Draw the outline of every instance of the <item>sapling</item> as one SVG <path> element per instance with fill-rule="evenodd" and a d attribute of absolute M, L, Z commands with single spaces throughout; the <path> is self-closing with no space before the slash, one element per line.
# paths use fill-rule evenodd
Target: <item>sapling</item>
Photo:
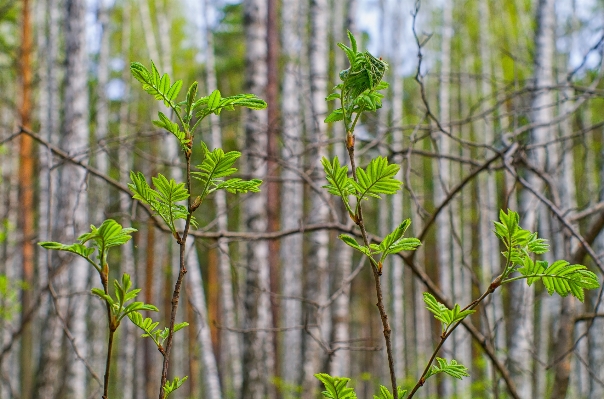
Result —
<path fill-rule="evenodd" d="M 449 360 L 437 357 L 443 344 L 464 319 L 475 312 L 475 308 L 501 285 L 524 279 L 531 285 L 538 281 L 542 282 L 550 295 L 556 293 L 564 297 L 570 294 L 583 301 L 585 289 L 594 289 L 600 286 L 595 274 L 582 265 L 570 265 L 568 261 L 558 260 L 550 265 L 547 261 L 537 260 L 532 255 L 540 255 L 548 251 L 547 241 L 520 227 L 518 213 L 500 211 L 499 222 L 494 222 L 494 233 L 500 238 L 506 249 L 502 254 L 506 260 L 505 267 L 481 296 L 463 308 L 457 303 L 450 309 L 429 293 L 424 293 L 423 298 L 427 308 L 442 325 L 440 339 L 417 382 L 409 392 L 397 385 L 391 343 L 391 331 L 383 302 L 383 295 L 380 282 L 384 261 L 388 255 L 397 255 L 400 251 L 415 250 L 421 243 L 417 238 L 405 238 L 404 234 L 411 222 L 408 218 L 378 243 L 371 242 L 365 227 L 362 207 L 364 200 L 394 194 L 403 184 L 394 178 L 401 166 L 389 163 L 388 158 L 380 157 L 372 159 L 366 168 L 357 167 L 355 157 L 355 128 L 363 113 L 380 109 L 382 95 L 379 91 L 389 86 L 381 80 L 388 66 L 384 61 L 373 56 L 368 52 L 359 52 L 354 36 L 349 32 L 350 47 L 338 42 L 338 46 L 345 52 L 351 66 L 340 73 L 341 83 L 334 87 L 335 92 L 326 97 L 327 101 L 339 100 L 339 106 L 326 118 L 325 122 L 343 122 L 346 132 L 345 140 L 351 167 L 343 166 L 338 158 L 322 160 L 328 184 L 324 186 L 330 194 L 340 197 L 350 217 L 359 228 L 362 244 L 349 235 L 339 235 L 341 240 L 368 258 L 372 267 L 375 283 L 378 307 L 384 330 L 392 390 L 382 386 L 375 399 L 411 399 L 428 378 L 438 374 L 444 374 L 460 379 L 469 376 L 467 368 L 453 359 Z M 354 390 L 348 386 L 349 378 L 331 376 L 327 374 L 315 374 L 327 389 L 322 394 L 328 398 L 357 398 Z M 398 335 L 404 332 L 395 330 Z"/>
<path fill-rule="evenodd" d="M 193 214 L 210 194 L 218 190 L 225 190 L 232 193 L 258 192 L 262 181 L 258 179 L 245 180 L 230 176 L 238 171 L 233 165 L 242 153 L 235 151 L 224 152 L 221 148 L 210 150 L 202 140 L 198 147 L 204 160 L 192 170 L 191 160 L 195 149 L 194 143 L 195 135 L 203 119 L 213 113 L 218 115 L 223 110 L 233 110 L 237 107 L 245 107 L 253 110 L 266 109 L 266 102 L 252 94 L 241 94 L 223 98 L 217 89 L 205 97 L 197 97 L 197 81 L 191 84 L 183 101 L 176 102 L 183 83 L 179 80 L 171 84 L 168 74 L 161 75 L 153 63 L 150 71 L 140 63 L 131 63 L 131 74 L 141 83 L 144 90 L 165 105 L 171 112 L 176 122 L 160 111 L 154 125 L 170 132 L 178 141 L 185 158 L 185 182 L 177 182 L 161 174 L 151 177 L 152 187 L 143 173 L 131 171 L 130 176 L 132 182 L 127 185 L 133 194 L 133 198 L 141 202 L 153 217 L 157 224 L 164 224 L 179 246 L 179 272 L 172 296 L 169 325 L 158 329 L 159 323 L 148 317 L 144 318 L 140 311 L 159 311 L 155 306 L 138 302 L 131 302 L 141 290 L 133 289 L 129 274 L 122 275 L 121 283 L 115 280 L 113 297 L 110 292 L 108 283 L 110 270 L 107 260 L 108 249 L 127 242 L 136 229 L 123 227 L 111 219 L 104 221 L 100 227 L 91 226 L 91 232 L 80 236 L 77 243 L 68 245 L 52 242 L 39 243 L 44 248 L 72 252 L 86 259 L 99 273 L 102 289 L 93 288 L 92 293 L 106 302 L 109 335 L 103 395 L 103 399 L 108 399 L 109 376 L 113 338 L 122 319 L 126 316 L 152 340 L 163 357 L 159 398 L 164 399 L 186 381 L 187 377 L 176 377 L 171 381 L 167 379 L 174 333 L 188 326 L 187 322 L 176 322 L 180 291 L 186 271 L 185 249 L 190 228 L 199 226 Z M 91 257 L 98 250 L 97 261 Z"/>

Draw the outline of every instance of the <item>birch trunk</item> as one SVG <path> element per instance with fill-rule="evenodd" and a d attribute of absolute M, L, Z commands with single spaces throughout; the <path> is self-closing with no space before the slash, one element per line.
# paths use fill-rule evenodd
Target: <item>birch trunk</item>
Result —
<path fill-rule="evenodd" d="M 60 12 L 58 2 L 54 0 L 50 0 L 46 2 L 38 2 L 39 11 L 38 24 L 40 31 L 38 42 L 38 47 L 45 50 L 40 54 L 40 123 L 40 135 L 49 142 L 56 143 L 59 130 L 59 108 L 60 104 L 59 75 L 57 48 L 59 41 Z M 54 399 L 57 395 L 58 383 L 61 370 L 59 365 L 62 349 L 62 329 L 52 309 L 51 299 L 47 296 L 41 302 L 39 314 L 41 327 L 46 333 L 40 339 L 41 350 L 35 389 L 35 397 L 42 399 Z M 39 221 L 38 228 L 40 241 L 51 241 L 51 236 L 53 213 L 56 203 L 54 192 L 56 185 L 57 172 L 51 173 L 53 159 L 49 149 L 40 146 L 39 154 L 40 164 L 40 198 L 45 200 L 39 200 Z M 51 268 L 52 251 L 38 251 L 38 289 L 45 289 L 48 284 L 48 272 Z"/>
<path fill-rule="evenodd" d="M 534 82 L 536 90 L 532 105 L 532 122 L 544 126 L 537 127 L 531 132 L 530 139 L 531 143 L 538 144 L 547 141 L 552 135 L 552 128 L 547 125 L 553 118 L 552 106 L 554 102 L 553 95 L 548 87 L 553 85 L 554 30 L 555 26 L 554 0 L 540 0 L 537 7 L 537 31 L 535 39 Z M 514 284 L 512 288 L 512 309 L 513 313 L 509 355 L 511 364 L 511 371 L 520 396 L 524 398 L 532 395 L 532 381 L 531 374 L 533 367 L 533 357 L 528 355 L 534 346 L 534 289 L 524 284 Z M 527 191 L 523 191 L 521 199 L 521 204 L 524 214 L 523 227 L 533 231 L 537 228 L 539 202 Z M 530 162 L 537 168 L 548 171 L 552 160 L 547 159 L 546 149 L 541 146 L 528 153 Z M 528 182 L 538 191 L 542 190 L 543 185 L 539 177 L 531 173 L 528 177 Z"/>
<path fill-rule="evenodd" d="M 440 122 L 450 133 L 450 84 L 451 62 L 451 42 L 453 33 L 452 22 L 452 3 L 448 1 L 444 3 L 443 14 L 440 83 L 439 90 Z M 438 246 L 438 260 L 441 290 L 447 295 L 453 297 L 452 271 L 453 265 L 452 251 L 453 247 L 451 226 L 452 220 L 451 208 L 447 208 L 441 212 L 436 221 Z M 451 177 L 451 162 L 443 158 L 437 158 L 436 173 L 434 177 L 434 197 L 436 206 L 444 201 L 448 194 Z M 434 140 L 437 148 L 435 152 L 448 156 L 451 152 L 449 139 L 442 132 L 438 132 Z M 440 395 L 446 399 L 453 394 L 453 383 L 451 379 L 442 379 Z M 448 341 L 442 348 L 446 351 L 453 351 L 453 342 Z"/>
<path fill-rule="evenodd" d="M 244 372 L 242 394 L 244 398 L 259 399 L 274 396 L 268 385 L 274 373 L 272 333 L 266 330 L 272 326 L 272 322 L 269 293 L 270 287 L 270 276 L 268 260 L 268 243 L 264 241 L 247 243 L 247 270 L 245 286 L 244 313 L 244 328 L 250 330 L 244 336 L 243 359 Z M 267 52 L 266 29 L 267 5 L 266 0 L 247 0 L 243 2 L 246 39 L 246 76 L 247 86 L 246 91 L 263 97 L 266 89 L 267 77 L 266 56 Z M 267 170 L 265 158 L 257 155 L 265 152 L 267 147 L 267 115 L 265 111 L 248 112 L 245 114 L 246 149 L 252 153 L 247 156 L 246 163 L 247 173 L 253 178 L 265 178 Z M 266 197 L 265 193 L 257 193 L 246 198 L 244 219 L 247 229 L 253 232 L 265 232 L 267 228 Z"/>
<path fill-rule="evenodd" d="M 236 317 L 231 275 L 231 265 L 227 240 L 220 238 L 218 242 L 218 260 L 220 275 L 222 318 L 224 324 L 229 327 L 236 326 Z M 223 390 L 227 392 L 238 392 L 241 388 L 242 376 L 241 353 L 238 334 L 227 330 L 222 333 L 226 335 L 224 342 L 225 353 L 221 358 L 225 362 L 227 372 L 223 381 Z M 209 0 L 204 0 L 203 4 L 206 17 L 204 22 L 206 39 L 205 57 L 206 61 L 206 84 L 208 93 L 217 88 L 214 51 L 213 33 L 208 17 L 211 6 Z M 223 231 L 228 230 L 226 195 L 223 190 L 218 190 L 215 194 L 214 200 L 215 206 L 218 230 Z M 210 114 L 211 132 L 211 148 L 222 148 L 222 134 L 218 115 Z"/>
<path fill-rule="evenodd" d="M 62 146 L 68 153 L 74 153 L 87 147 L 89 138 L 88 119 L 88 96 L 85 9 L 85 2 L 81 0 L 67 0 L 66 60 L 67 70 L 66 77 L 64 135 L 61 139 Z M 86 175 L 83 169 L 73 164 L 64 164 L 59 185 L 66 193 L 59 217 L 64 223 L 68 237 L 65 242 L 74 242 L 79 235 L 88 229 L 87 210 L 88 204 Z M 70 328 L 75 339 L 74 343 L 85 359 L 87 355 L 86 339 L 87 333 L 85 300 L 76 296 L 70 302 L 71 313 Z M 83 398 L 87 393 L 87 381 L 86 368 L 82 362 L 74 359 L 68 362 L 68 397 Z M 89 266 L 86 261 L 79 257 L 75 257 L 70 268 L 70 292 L 83 292 L 87 290 L 87 282 L 89 274 Z"/>
<path fill-rule="evenodd" d="M 281 199 L 287 210 L 281 213 L 281 225 L 284 230 L 298 227 L 302 223 L 304 188 L 303 183 L 297 171 L 303 168 L 301 156 L 304 150 L 302 121 L 298 88 L 302 79 L 299 55 L 303 48 L 301 38 L 303 34 L 299 0 L 284 0 L 282 4 L 282 47 L 286 62 L 283 80 L 282 99 L 283 130 L 282 137 L 282 159 L 289 166 L 283 169 Z M 297 298 L 302 297 L 303 235 L 297 234 L 282 238 L 280 255 L 282 264 L 282 293 L 284 297 Z M 302 330 L 292 329 L 283 333 L 281 368 L 281 377 L 288 386 L 296 386 L 300 383 L 302 364 Z M 285 328 L 302 325 L 302 305 L 299 299 L 284 299 L 281 306 L 282 312 L 282 323 Z M 291 393 L 286 393 L 284 397 L 290 397 Z"/>
<path fill-rule="evenodd" d="M 328 54 L 328 7 L 327 0 L 312 0 L 310 12 L 310 49 L 309 56 L 311 96 L 312 126 L 310 130 L 312 135 L 311 139 L 316 148 L 311 154 L 312 176 L 315 181 L 323 181 L 324 173 L 319 160 L 328 154 L 325 147 L 326 135 L 326 126 L 323 122 L 327 109 L 325 98 L 327 94 Z M 307 273 L 305 296 L 309 298 L 314 298 L 319 304 L 327 301 L 329 293 L 329 275 L 328 271 L 329 261 L 329 231 L 323 230 L 310 234 L 310 254 Z M 325 342 L 330 335 L 330 317 L 328 308 L 320 308 L 315 315 L 310 314 L 309 322 L 318 324 L 318 328 L 311 328 L 310 331 L 315 337 L 306 336 L 304 359 L 303 397 L 308 398 L 315 397 L 318 384 L 313 374 L 321 371 L 325 358 L 325 354 L 315 338 Z M 329 216 L 329 207 L 318 193 L 313 192 L 310 199 L 311 203 L 311 214 L 309 218 L 311 223 L 318 223 L 327 221 Z M 308 311 L 313 312 L 314 308 Z"/>
<path fill-rule="evenodd" d="M 135 355 L 137 348 L 142 348 L 141 341 L 137 339 L 136 327 L 131 323 L 123 323 L 121 327 L 122 342 L 120 353 L 122 354 L 120 368 L 123 372 L 123 388 L 122 395 L 123 399 L 133 399 L 137 384 L 135 380 L 134 370 L 143 367 L 142 363 Z M 130 70 L 125 66 L 122 72 L 122 80 L 125 86 L 124 96 L 120 105 L 118 135 L 120 142 L 118 150 L 118 159 L 120 182 L 128 181 L 132 161 L 129 156 L 127 142 L 129 113 L 130 77 Z M 121 254 L 122 272 L 130 274 L 137 287 L 142 287 L 143 279 L 138 275 L 134 257 L 135 240 L 132 240 L 121 246 Z M 128 59 L 131 41 L 131 2 L 126 2 L 123 7 L 122 18 L 122 30 L 121 55 L 124 60 Z M 129 226 L 135 214 L 130 216 L 132 200 L 128 193 L 120 192 L 120 211 L 123 216 L 121 221 L 123 226 Z"/>

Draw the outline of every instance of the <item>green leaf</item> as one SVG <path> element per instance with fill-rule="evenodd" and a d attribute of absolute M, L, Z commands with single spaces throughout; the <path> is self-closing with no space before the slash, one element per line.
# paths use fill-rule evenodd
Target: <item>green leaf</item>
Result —
<path fill-rule="evenodd" d="M 193 104 L 195 100 L 195 98 L 197 94 L 198 83 L 195 81 L 190 87 L 187 92 L 186 99 L 185 101 L 186 105 L 185 122 L 187 123 L 191 120 L 193 111 Z"/>
<path fill-rule="evenodd" d="M 360 199 L 367 199 L 370 197 L 381 198 L 380 194 L 393 194 L 400 189 L 402 182 L 394 178 L 400 168 L 398 164 L 389 164 L 386 157 L 377 156 L 379 157 L 372 159 L 370 163 L 365 170 L 361 168 L 357 168 L 358 185 L 355 181 L 350 182 L 355 188 L 357 192 L 355 195 Z"/>
<path fill-rule="evenodd" d="M 210 95 L 208 101 L 207 108 L 208 106 L 209 111 L 213 112 L 214 111 L 219 107 L 221 98 L 221 94 L 219 90 L 214 90 Z"/>
<path fill-rule="evenodd" d="M 326 101 L 330 101 L 340 99 L 340 94 L 335 92 L 330 94 L 326 97 Z"/>
<path fill-rule="evenodd" d="M 371 252 L 367 247 L 359 245 L 355 239 L 347 235 L 343 234 L 342 233 L 339 237 L 344 243 L 362 253 L 368 256 L 371 256 Z"/>
<path fill-rule="evenodd" d="M 92 262 L 89 258 L 95 250 L 94 248 L 89 248 L 81 244 L 77 243 L 69 245 L 62 244 L 57 242 L 41 242 L 37 244 L 46 249 L 59 250 L 70 252 L 78 255 Z"/>
<path fill-rule="evenodd" d="M 325 389 L 322 394 L 325 398 L 334 399 L 356 399 L 356 394 L 353 388 L 347 387 L 347 385 L 351 378 L 337 377 L 333 377 L 328 374 L 324 373 L 319 373 L 314 376 L 321 381 L 324 385 Z"/>
<path fill-rule="evenodd" d="M 342 108 L 338 108 L 331 112 L 324 121 L 326 123 L 335 122 L 343 120 L 343 115 Z"/>
<path fill-rule="evenodd" d="M 141 63 L 133 62 L 130 67 L 132 75 L 143 84 L 143 89 L 157 100 L 162 100 L 165 106 L 176 110 L 177 105 L 175 104 L 174 100 L 177 96 L 182 86 L 182 81 L 178 81 L 171 85 L 169 76 L 165 74 L 161 77 L 154 63 L 151 61 L 152 69 L 150 73 Z"/>
<path fill-rule="evenodd" d="M 186 376 L 182 378 L 182 379 L 178 377 L 175 377 L 173 381 L 168 380 L 164 386 L 164 390 L 165 396 L 163 397 L 167 398 L 169 394 L 179 388 L 188 378 L 188 376 Z"/>
<path fill-rule="evenodd" d="M 202 201 L 209 194 L 217 190 L 222 189 L 232 193 L 258 192 L 262 181 L 257 179 L 246 181 L 239 178 L 230 179 L 225 181 L 223 178 L 231 175 L 238 170 L 232 166 L 241 155 L 239 151 L 224 152 L 220 147 L 210 152 L 204 142 L 201 143 L 204 155 L 204 159 L 201 165 L 196 165 L 200 172 L 192 172 L 191 175 L 202 182 L 203 188 L 200 196 Z"/>
<path fill-rule="evenodd" d="M 446 359 L 436 357 L 436 364 L 433 364 L 425 378 L 426 379 L 439 373 L 444 373 L 461 380 L 464 377 L 469 377 L 468 369 L 464 366 L 458 363 L 453 359 L 448 363 Z"/>
<path fill-rule="evenodd" d="M 177 123 L 171 121 L 166 115 L 161 112 L 158 112 L 159 120 L 154 120 L 153 124 L 158 127 L 167 130 L 175 136 L 179 142 L 183 151 L 187 151 L 190 140 L 186 138 L 186 134 L 182 131 Z"/>
<path fill-rule="evenodd" d="M 348 211 L 352 213 L 349 204 L 349 196 L 355 194 L 354 185 L 354 180 L 348 177 L 348 167 L 340 165 L 338 157 L 336 156 L 331 163 L 327 158 L 323 157 L 321 161 L 326 175 L 327 185 L 323 186 L 323 188 L 327 188 L 328 192 L 333 195 L 341 197 Z"/>
<path fill-rule="evenodd" d="M 179 219 L 186 220 L 189 214 L 186 206 L 176 203 L 187 199 L 189 195 L 184 183 L 176 183 L 174 179 L 169 180 L 161 174 L 152 178 L 153 183 L 157 190 L 152 189 L 147 182 L 145 176 L 140 172 L 136 173 L 132 171 L 130 177 L 133 183 L 128 184 L 129 189 L 134 193 L 133 198 L 149 205 L 154 212 L 161 217 L 174 234 L 176 230 L 174 222 Z M 191 225 L 197 226 L 196 220 L 191 216 Z"/>
<path fill-rule="evenodd" d="M 527 283 L 530 285 L 536 281 L 541 280 L 551 296 L 554 292 L 561 296 L 565 297 L 570 294 L 578 299 L 582 302 L 584 301 L 584 289 L 594 289 L 600 286 L 597 276 L 592 272 L 588 270 L 586 266 L 577 264 L 571 265 L 566 260 L 558 260 L 548 266 L 548 262 L 544 261 L 533 262 L 528 256 L 524 263 L 524 267 L 517 270 L 524 276 L 527 277 Z"/>
<path fill-rule="evenodd" d="M 449 309 L 443 304 L 437 301 L 431 293 L 423 292 L 423 298 L 428 310 L 433 313 L 435 318 L 443 323 L 442 332 L 446 331 L 448 327 L 462 320 L 469 315 L 475 312 L 475 310 L 467 310 L 461 311 L 459 304 L 455 304 L 454 309 Z"/>
<path fill-rule="evenodd" d="M 388 388 L 382 385 L 380 385 L 380 391 L 378 395 L 373 395 L 373 399 L 393 399 L 393 395 L 389 390 Z M 403 390 L 403 388 L 399 386 L 397 387 L 398 399 L 402 399 L 406 396 L 407 390 Z"/>
<path fill-rule="evenodd" d="M 383 260 L 387 255 L 397 253 L 404 250 L 415 250 L 422 243 L 416 238 L 404 238 L 403 235 L 411 223 L 411 219 L 406 219 L 391 233 L 387 235 L 379 246 L 378 251 L 383 253 L 382 258 Z"/>
<path fill-rule="evenodd" d="M 92 294 L 97 296 L 108 303 L 109 303 L 110 306 L 114 306 L 115 302 L 109 295 L 105 294 L 105 292 L 101 289 L 96 287 L 91 289 Z"/>

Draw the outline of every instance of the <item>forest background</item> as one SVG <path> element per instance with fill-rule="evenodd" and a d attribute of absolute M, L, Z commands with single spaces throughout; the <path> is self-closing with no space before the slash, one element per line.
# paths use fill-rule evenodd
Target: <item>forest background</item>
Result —
<path fill-rule="evenodd" d="M 388 372 L 369 264 L 336 238 L 340 233 L 359 234 L 338 203 L 320 187 L 326 183 L 319 161 L 323 155 L 345 159 L 344 131 L 337 125 L 322 123 L 330 109 L 324 100 L 348 64 L 335 43 L 346 42 L 346 29 L 362 38 L 362 44 L 391 65 L 384 78 L 391 83 L 381 109 L 357 126 L 357 151 L 362 164 L 378 154 L 400 164 L 404 191 L 367 209 L 366 224 L 374 237 L 383 237 L 405 218 L 412 218 L 411 232 L 424 243 L 416 253 L 395 257 L 385 265 L 382 281 L 391 322 L 397 374 L 405 387 L 414 384 L 438 340 L 439 328 L 422 303 L 423 290 L 465 305 L 482 293 L 502 267 L 501 247 L 492 230 L 500 208 L 520 211 L 521 225 L 551 240 L 551 257 L 585 264 L 602 278 L 604 249 L 604 86 L 601 80 L 604 44 L 604 3 L 600 1 L 466 1 L 246 0 L 242 2 L 154 0 L 4 0 L 0 1 L 0 329 L 0 398 L 100 398 L 106 331 L 103 303 L 89 293 L 94 281 L 92 273 L 72 256 L 40 250 L 38 241 L 74 242 L 77 236 L 108 217 L 138 229 L 132 241 L 114 253 L 115 276 L 130 272 L 145 302 L 157 304 L 163 321 L 168 317 L 179 252 L 172 239 L 132 198 L 126 184 L 130 170 L 181 177 L 177 144 L 149 122 L 160 108 L 130 78 L 129 62 L 154 60 L 159 69 L 186 84 L 198 79 L 202 96 L 217 88 L 226 96 L 249 91 L 268 101 L 267 111 L 222 113 L 201 126 L 207 146 L 243 151 L 241 175 L 263 178 L 263 192 L 236 197 L 217 195 L 197 213 L 203 229 L 194 230 L 180 319 L 191 323 L 175 340 L 173 374 L 190 378 L 173 398 L 318 398 L 320 386 L 312 374 L 322 372 L 353 377 L 360 397 L 371 397 L 378 383 L 387 384 Z M 600 290 L 588 292 L 584 304 L 572 298 L 550 297 L 545 289 L 518 283 L 494 294 L 442 350 L 468 367 L 472 377 L 461 381 L 432 379 L 417 395 L 423 398 L 513 397 L 530 398 L 604 398 L 604 325 Z M 118 335 L 111 397 L 144 398 L 157 396 L 161 354 L 127 322 Z"/>

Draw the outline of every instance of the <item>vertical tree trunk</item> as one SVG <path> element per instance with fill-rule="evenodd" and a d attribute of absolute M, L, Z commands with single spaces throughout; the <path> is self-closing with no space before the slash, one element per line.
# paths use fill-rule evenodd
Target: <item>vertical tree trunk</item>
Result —
<path fill-rule="evenodd" d="M 446 1 L 443 10 L 443 17 L 441 51 L 441 62 L 439 96 L 440 111 L 439 116 L 441 125 L 450 132 L 450 84 L 451 62 L 451 44 L 453 32 L 452 21 L 452 2 Z M 438 259 L 441 290 L 447 295 L 453 297 L 452 274 L 452 268 L 458 266 L 453 264 L 452 252 L 453 248 L 452 235 L 452 218 L 450 207 L 440 213 L 437 219 L 437 240 L 439 248 Z M 451 162 L 443 158 L 437 158 L 434 181 L 434 196 L 436 207 L 447 197 L 451 181 Z M 436 152 L 448 156 L 451 152 L 449 139 L 440 131 L 434 139 L 436 146 Z M 448 398 L 453 394 L 453 381 L 449 379 L 443 379 L 441 385 L 441 397 Z M 447 351 L 453 351 L 453 341 L 448 341 L 442 348 Z"/>
<path fill-rule="evenodd" d="M 221 298 L 220 303 L 222 307 L 222 320 L 224 325 L 233 328 L 236 324 L 236 318 L 231 275 L 231 266 L 228 243 L 225 239 L 218 239 L 218 261 L 220 274 Z M 221 357 L 226 365 L 225 376 L 222 389 L 227 392 L 237 392 L 241 389 L 242 377 L 241 355 L 238 334 L 226 330 L 221 333 L 226 335 L 224 342 L 225 353 Z M 214 53 L 214 45 L 212 28 L 207 17 L 210 13 L 210 4 L 209 0 L 204 0 L 204 5 L 206 45 L 205 53 L 206 65 L 206 84 L 208 93 L 217 88 Z M 218 229 L 225 232 L 228 228 L 226 196 L 224 190 L 217 190 L 214 199 Z M 218 116 L 213 113 L 210 117 L 211 129 L 211 147 L 216 148 L 222 147 L 222 134 Z"/>
<path fill-rule="evenodd" d="M 552 128 L 547 125 L 553 118 L 553 112 L 552 108 L 554 101 L 553 95 L 549 87 L 553 86 L 553 68 L 555 23 L 554 0 L 540 0 L 537 6 L 537 30 L 535 38 L 534 82 L 536 90 L 532 105 L 532 123 L 545 125 L 532 130 L 530 137 L 531 143 L 538 144 L 549 140 L 552 135 Z M 532 396 L 532 381 L 531 374 L 533 366 L 532 356 L 527 356 L 534 346 L 534 289 L 524 284 L 514 284 L 511 288 L 513 318 L 512 325 L 509 354 L 512 374 L 520 396 L 524 398 Z M 524 191 L 521 198 L 524 214 L 523 227 L 534 231 L 537 227 L 538 215 L 538 202 L 530 192 Z M 551 165 L 555 165 L 555 155 L 551 152 L 548 160 L 545 148 L 539 147 L 529 152 L 529 160 L 534 167 L 548 171 Z M 526 179 L 537 191 L 541 191 L 543 184 L 539 177 L 532 173 Z"/>
<path fill-rule="evenodd" d="M 35 235 L 34 224 L 34 156 L 33 139 L 27 135 L 21 135 L 19 153 L 19 224 L 22 234 L 21 259 L 22 263 L 22 281 L 30 287 L 34 287 L 34 245 L 33 240 Z M 32 66 L 33 32 L 31 12 L 31 6 L 29 0 L 23 0 L 22 5 L 22 39 L 19 59 L 21 86 L 21 96 L 19 110 L 20 124 L 27 129 L 31 129 L 32 105 L 32 93 L 33 73 Z M 24 327 L 21 338 L 20 353 L 20 384 L 21 398 L 26 399 L 31 398 L 34 381 L 33 337 L 32 324 L 28 323 Z M 22 290 L 21 297 L 21 310 L 23 316 L 32 308 L 32 289 Z"/>
<path fill-rule="evenodd" d="M 270 284 L 270 274 L 268 260 L 268 243 L 264 241 L 247 243 L 247 270 L 245 286 L 244 313 L 244 328 L 252 330 L 244 335 L 243 362 L 244 375 L 242 393 L 246 399 L 263 399 L 269 395 L 268 383 L 274 374 L 274 366 L 271 353 L 273 349 L 272 336 L 266 329 L 272 327 L 272 321 L 269 296 Z M 266 29 L 267 7 L 266 0 L 247 0 L 243 2 L 246 39 L 246 91 L 264 98 L 267 81 L 267 71 L 266 58 L 267 52 Z M 267 146 L 267 113 L 262 111 L 247 112 L 245 116 L 246 149 L 252 153 L 247 156 L 246 168 L 249 175 L 256 178 L 265 178 L 267 170 L 266 160 L 257 154 L 265 153 Z M 267 231 L 266 192 L 252 195 L 247 198 L 244 211 L 245 224 L 250 232 L 263 232 Z"/>
<path fill-rule="evenodd" d="M 73 153 L 87 147 L 89 138 L 88 119 L 88 95 L 85 9 L 85 2 L 81 0 L 67 0 L 66 61 L 67 70 L 66 77 L 65 104 L 64 135 L 61 139 L 61 144 L 66 151 Z M 88 207 L 86 175 L 83 169 L 76 165 L 64 164 L 62 172 L 60 187 L 64 188 L 67 194 L 59 216 L 65 225 L 68 237 L 66 242 L 74 242 L 79 235 L 88 229 Z M 87 357 L 86 338 L 87 333 L 85 301 L 76 296 L 69 305 L 73 309 L 70 319 L 70 329 L 75 339 L 74 343 L 83 357 Z M 69 383 L 67 388 L 69 397 L 80 398 L 87 396 L 86 384 L 87 373 L 83 363 L 74 359 L 68 362 Z M 77 256 L 70 266 L 70 292 L 82 292 L 87 290 L 87 282 L 90 268 L 86 261 Z"/>
<path fill-rule="evenodd" d="M 281 224 L 283 229 L 297 228 L 303 220 L 303 206 L 304 188 L 303 183 L 297 171 L 303 168 L 301 157 L 304 151 L 301 109 L 298 88 L 302 79 L 299 54 L 303 49 L 301 38 L 303 34 L 299 0 L 282 0 L 282 47 L 286 62 L 283 80 L 282 103 L 283 126 L 282 141 L 282 159 L 290 166 L 282 171 L 283 184 L 282 182 L 281 200 L 288 210 L 281 213 Z M 303 234 L 297 234 L 282 238 L 280 257 L 283 265 L 281 277 L 282 293 L 285 297 L 297 298 L 302 296 L 303 242 Z M 300 383 L 302 362 L 302 330 L 294 329 L 283 333 L 281 368 L 281 377 L 287 385 L 296 386 Z M 302 324 L 302 303 L 297 299 L 284 299 L 281 303 L 283 327 L 294 327 Z"/>
<path fill-rule="evenodd" d="M 325 146 L 326 138 L 326 125 L 323 121 L 327 111 L 325 99 L 327 92 L 328 54 L 328 13 L 327 0 L 312 0 L 310 12 L 310 50 L 309 54 L 312 124 L 310 131 L 312 135 L 312 143 L 316 146 L 310 157 L 313 179 L 320 182 L 324 180 L 324 173 L 320 163 L 321 157 L 328 155 Z M 329 275 L 328 271 L 329 261 L 328 256 L 329 234 L 327 230 L 315 232 L 310 235 L 310 254 L 307 273 L 305 296 L 309 298 L 313 298 L 320 303 L 326 302 L 329 294 Z M 303 398 L 315 398 L 318 386 L 313 374 L 320 372 L 326 356 L 319 344 L 307 334 L 305 343 L 303 384 L 304 390 Z M 330 335 L 330 318 L 328 308 L 322 308 L 314 314 L 315 309 L 308 308 L 309 323 L 315 323 L 319 326 L 309 330 L 317 339 L 326 341 Z M 318 193 L 313 192 L 310 199 L 311 207 L 309 219 L 313 223 L 317 223 L 327 221 L 329 216 L 329 208 Z"/>

